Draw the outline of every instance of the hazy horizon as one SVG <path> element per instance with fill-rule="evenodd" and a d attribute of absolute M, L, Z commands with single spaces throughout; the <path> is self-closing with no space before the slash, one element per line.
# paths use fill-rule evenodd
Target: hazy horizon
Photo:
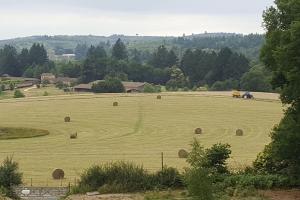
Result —
<path fill-rule="evenodd" d="M 219 32 L 244 34 L 255 33 L 264 33 L 262 26 L 262 12 L 268 7 L 272 5 L 273 0 L 229 0 L 225 2 L 217 0 L 203 0 L 200 2 L 197 0 L 166 0 L 162 1 L 154 0 L 150 2 L 142 0 L 130 0 L 119 2 L 115 0 L 106 1 L 102 0 L 79 0 L 75 1 L 67 0 L 52 0 L 50 3 L 45 0 L 0 0 L 1 5 L 0 10 L 0 40 L 30 36 L 45 35 L 71 35 L 69 36 L 80 35 L 109 36 L 115 34 L 119 34 L 133 36 L 137 34 L 141 36 L 177 36 L 203 33 L 206 31 L 209 33 L 215 33 Z"/>

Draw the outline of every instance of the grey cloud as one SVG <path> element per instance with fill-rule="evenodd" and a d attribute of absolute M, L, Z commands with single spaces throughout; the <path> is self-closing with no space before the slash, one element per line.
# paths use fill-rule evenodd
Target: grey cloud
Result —
<path fill-rule="evenodd" d="M 69 11 L 73 11 L 88 10 L 92 12 L 111 11 L 117 12 L 146 13 L 166 13 L 189 14 L 252 14 L 262 12 L 267 6 L 272 4 L 273 0 L 149 0 L 78 0 L 5 0 L 0 0 L 2 2 L 3 8 L 18 9 L 22 8 L 32 10 L 43 10 L 56 9 L 52 11 L 62 10 Z"/>

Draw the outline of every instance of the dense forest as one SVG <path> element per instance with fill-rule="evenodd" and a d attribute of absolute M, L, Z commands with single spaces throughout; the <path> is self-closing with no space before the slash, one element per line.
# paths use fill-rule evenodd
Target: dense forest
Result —
<path fill-rule="evenodd" d="M 14 76 L 34 77 L 39 78 L 42 73 L 51 72 L 59 76 L 79 78 L 79 82 L 86 83 L 111 77 L 117 78 L 124 81 L 132 81 L 147 82 L 155 84 L 166 85 L 166 89 L 175 91 L 179 89 L 196 89 L 200 87 L 205 87 L 214 90 L 222 90 L 241 89 L 255 91 L 271 91 L 271 87 L 269 81 L 270 73 L 261 65 L 252 66 L 249 59 L 242 54 L 235 51 L 228 47 L 221 48 L 220 50 L 209 50 L 201 48 L 189 47 L 183 52 L 181 56 L 172 48 L 168 48 L 164 45 L 159 45 L 153 52 L 146 56 L 139 50 L 130 51 L 125 43 L 120 38 L 110 47 L 106 43 L 101 45 L 87 47 L 87 45 L 77 45 L 76 49 L 78 60 L 70 61 L 51 61 L 44 45 L 35 43 L 29 49 L 23 48 L 20 52 L 14 46 L 6 45 L 0 50 L 0 74 L 7 74 Z M 191 44 L 182 40 L 187 47 Z M 196 41 L 194 45 L 198 45 Z"/>
<path fill-rule="evenodd" d="M 17 50 L 20 51 L 24 48 L 30 48 L 35 43 L 39 43 L 44 44 L 45 48 L 48 52 L 49 58 L 53 60 L 59 58 L 60 55 L 65 54 L 76 54 L 76 59 L 83 59 L 84 51 L 86 54 L 88 48 L 92 45 L 95 46 L 103 46 L 109 54 L 111 54 L 110 50 L 114 43 L 120 38 L 126 46 L 128 50 L 129 57 L 133 56 L 137 49 L 143 56 L 145 60 L 148 59 L 158 46 L 163 45 L 169 49 L 173 49 L 180 58 L 188 48 L 214 50 L 216 51 L 229 46 L 233 51 L 244 54 L 249 60 L 259 61 L 259 51 L 264 42 L 264 35 L 254 34 L 245 35 L 229 33 L 205 33 L 203 34 L 196 34 L 179 37 L 174 37 L 168 36 L 164 37 L 158 36 L 135 36 L 113 35 L 108 37 L 100 36 L 36 36 L 6 40 L 0 40 L 0 49 L 7 45 L 15 46 Z"/>

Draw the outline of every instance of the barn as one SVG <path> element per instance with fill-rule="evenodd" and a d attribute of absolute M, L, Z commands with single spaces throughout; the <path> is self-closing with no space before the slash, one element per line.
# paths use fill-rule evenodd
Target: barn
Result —
<path fill-rule="evenodd" d="M 144 88 L 144 87 L 146 83 L 138 82 L 127 82 L 123 81 L 122 83 L 124 87 L 126 92 L 129 93 L 138 93 L 143 92 Z M 77 92 L 92 92 L 92 88 L 93 82 L 86 84 L 80 84 L 74 87 L 74 91 Z"/>

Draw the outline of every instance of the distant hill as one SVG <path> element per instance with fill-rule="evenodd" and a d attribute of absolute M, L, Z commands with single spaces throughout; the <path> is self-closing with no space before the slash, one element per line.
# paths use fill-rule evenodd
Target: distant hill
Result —
<path fill-rule="evenodd" d="M 264 35 L 254 34 L 246 35 L 231 33 L 205 33 L 201 34 L 196 34 L 179 37 L 165 36 L 167 37 L 159 36 L 138 36 L 112 35 L 107 37 L 103 36 L 95 36 L 91 35 L 83 36 L 69 36 L 65 35 L 47 36 L 34 36 L 4 40 L 0 40 L 0 48 L 7 44 L 14 45 L 19 51 L 23 48 L 29 48 L 34 43 L 42 43 L 46 48 L 50 56 L 50 58 L 57 54 L 57 48 L 71 54 L 72 52 L 78 44 L 96 45 L 101 44 L 99 45 L 112 46 L 118 38 L 121 38 L 127 46 L 129 50 L 136 49 L 143 51 L 153 52 L 158 46 L 163 44 L 169 48 L 173 48 L 179 55 L 182 55 L 183 51 L 188 48 L 196 48 L 218 50 L 223 47 L 227 46 L 236 51 L 244 54 L 251 60 L 258 60 L 259 55 L 259 51 L 264 41 Z"/>

